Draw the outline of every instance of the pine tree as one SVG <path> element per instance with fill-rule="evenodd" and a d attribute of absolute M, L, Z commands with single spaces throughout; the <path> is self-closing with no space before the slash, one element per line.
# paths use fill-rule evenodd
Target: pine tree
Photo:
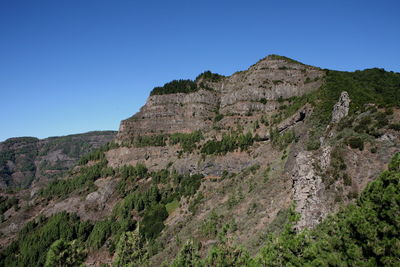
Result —
<path fill-rule="evenodd" d="M 116 249 L 115 258 L 113 265 L 114 267 L 131 266 L 148 266 L 148 253 L 138 229 L 140 228 L 138 226 L 135 231 L 122 233 L 117 245 Z"/>
<path fill-rule="evenodd" d="M 83 262 L 86 257 L 87 253 L 81 244 L 76 240 L 70 241 L 72 242 L 67 242 L 63 239 L 59 239 L 52 244 L 47 254 L 45 265 L 45 267 L 65 267 L 80 266 Z"/>

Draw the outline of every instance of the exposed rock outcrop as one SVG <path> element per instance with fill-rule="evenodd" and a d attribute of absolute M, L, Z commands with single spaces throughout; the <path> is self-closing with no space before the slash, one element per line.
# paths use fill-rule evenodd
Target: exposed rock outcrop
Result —
<path fill-rule="evenodd" d="M 305 228 L 315 227 L 326 215 L 329 211 L 323 203 L 324 193 L 325 187 L 320 176 L 317 173 L 314 168 L 315 159 L 312 153 L 307 151 L 304 151 L 297 154 L 295 167 L 292 173 L 293 185 L 293 194 L 296 205 L 296 210 L 301 216 L 300 220 L 297 223 L 297 229 L 301 230 Z M 323 159 L 325 163 L 328 159 Z M 329 155 L 325 156 L 329 158 Z"/>
<path fill-rule="evenodd" d="M 351 101 L 347 92 L 345 91 L 343 91 L 340 96 L 339 100 L 334 106 L 332 114 L 332 123 L 337 123 L 343 118 L 347 116 L 349 111 L 350 101 Z"/>

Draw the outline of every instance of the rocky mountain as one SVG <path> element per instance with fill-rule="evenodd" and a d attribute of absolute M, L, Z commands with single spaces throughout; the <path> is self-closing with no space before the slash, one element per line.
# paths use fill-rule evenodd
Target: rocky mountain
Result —
<path fill-rule="evenodd" d="M 399 206 L 398 170 L 396 156 L 389 167 L 390 174 L 379 176 L 400 149 L 400 74 L 377 69 L 352 72 L 340 72 L 313 67 L 282 56 L 272 55 L 259 61 L 247 70 L 224 76 L 206 71 L 193 80 L 176 80 L 153 89 L 145 105 L 133 116 L 121 122 L 119 132 L 112 142 L 84 156 L 66 177 L 38 187 L 33 195 L 30 188 L 15 195 L 3 194 L 3 221 L 0 225 L 1 243 L 4 248 L 0 258 L 3 265 L 10 266 L 17 261 L 22 266 L 56 265 L 66 260 L 56 255 L 69 255 L 68 261 L 94 266 L 109 264 L 116 266 L 158 266 L 162 264 L 176 266 L 261 266 L 294 264 L 303 265 L 312 262 L 317 265 L 346 263 L 374 262 L 378 265 L 391 262 L 399 255 L 390 250 L 391 243 L 380 241 L 389 236 L 399 238 L 399 226 L 393 217 Z M 385 227 L 391 231 L 371 236 L 352 236 L 352 222 L 340 219 L 343 213 L 350 218 L 361 218 L 357 212 L 367 212 L 372 202 L 378 214 L 385 213 Z M 351 245 L 352 255 L 345 254 L 327 237 L 333 226 L 325 218 L 338 212 L 338 216 L 331 220 L 340 225 L 344 242 Z M 377 199 L 387 190 L 393 199 L 390 212 Z M 317 249 L 314 237 L 333 245 L 323 253 Z M 372 240 L 380 244 L 380 250 L 371 252 L 371 247 L 360 246 L 365 242 L 372 245 Z M 376 229 L 375 225 L 363 224 L 368 229 Z M 381 215 L 376 215 L 376 224 L 381 223 Z M 32 243 L 38 244 L 27 250 L 26 245 Z M 377 183 L 368 187 L 369 183 L 378 178 Z M 321 258 L 328 250 L 331 255 Z"/>
<path fill-rule="evenodd" d="M 321 86 L 324 72 L 314 67 L 301 64 L 297 62 L 276 56 L 270 56 L 261 60 L 246 71 L 237 72 L 227 78 L 214 74 L 205 72 L 196 79 L 195 83 L 198 90 L 192 93 L 158 94 L 152 94 L 139 112 L 130 118 L 121 122 L 118 139 L 125 140 L 138 135 L 144 135 L 160 133 L 191 132 L 195 130 L 202 130 L 207 131 L 212 129 L 214 119 L 217 115 L 221 118 L 226 115 L 226 118 L 219 123 L 222 127 L 228 127 L 234 124 L 239 117 L 242 124 L 247 124 L 261 113 L 273 113 L 279 106 L 279 100 L 297 97 L 313 91 Z"/>
<path fill-rule="evenodd" d="M 50 179 L 62 176 L 68 170 L 76 164 L 81 157 L 92 150 L 100 147 L 111 141 L 115 136 L 116 132 L 110 131 L 103 131 L 101 132 L 94 132 L 58 137 L 52 137 L 44 139 L 40 139 L 32 137 L 26 137 L 12 138 L 0 143 L 0 188 L 5 189 L 10 188 L 27 188 L 33 183 L 47 182 Z"/>

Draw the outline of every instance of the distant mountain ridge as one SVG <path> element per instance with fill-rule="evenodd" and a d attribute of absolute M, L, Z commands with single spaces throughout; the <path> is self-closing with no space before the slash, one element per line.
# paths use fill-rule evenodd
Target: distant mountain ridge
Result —
<path fill-rule="evenodd" d="M 38 182 L 44 179 L 47 180 L 62 176 L 66 171 L 76 164 L 79 158 L 93 150 L 100 147 L 109 142 L 115 137 L 116 132 L 112 131 L 96 131 L 87 133 L 56 137 L 51 137 L 43 139 L 39 139 L 34 137 L 20 137 L 8 139 L 0 143 L 0 188 L 26 188 L 30 186 L 32 182 Z"/>

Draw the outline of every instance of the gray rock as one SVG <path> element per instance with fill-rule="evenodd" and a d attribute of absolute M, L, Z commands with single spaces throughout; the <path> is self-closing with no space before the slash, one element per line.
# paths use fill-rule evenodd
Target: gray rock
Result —
<path fill-rule="evenodd" d="M 348 115 L 350 102 L 351 101 L 347 92 L 345 91 L 343 91 L 340 96 L 339 100 L 334 106 L 332 114 L 332 123 L 338 123 L 340 120 Z"/>
<path fill-rule="evenodd" d="M 328 211 L 323 204 L 323 200 L 321 198 L 325 189 L 322 179 L 314 169 L 313 165 L 315 161 L 311 152 L 303 151 L 297 155 L 295 167 L 292 172 L 293 186 L 292 190 L 293 190 L 294 201 L 296 202 L 296 210 L 301 216 L 300 220 L 297 223 L 296 227 L 299 231 L 305 228 L 311 228 L 317 225 L 328 213 Z"/>

